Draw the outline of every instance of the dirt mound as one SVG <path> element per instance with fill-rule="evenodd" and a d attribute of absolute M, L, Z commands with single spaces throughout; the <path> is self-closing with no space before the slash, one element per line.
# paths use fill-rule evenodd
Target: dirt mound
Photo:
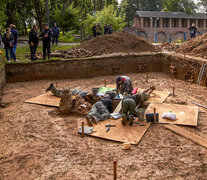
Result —
<path fill-rule="evenodd" d="M 181 53 L 189 54 L 190 55 L 200 57 L 207 58 L 207 53 L 206 55 L 207 49 L 207 33 L 204 34 L 196 38 L 194 38 L 186 42 L 181 45 L 178 51 Z"/>
<path fill-rule="evenodd" d="M 96 55 L 106 54 L 118 52 L 138 52 L 155 51 L 155 49 L 153 45 L 144 40 L 139 38 L 135 35 L 131 34 L 128 33 L 123 31 L 124 32 L 119 32 L 114 34 L 101 36 L 96 37 L 81 45 L 79 48 L 83 48 L 92 52 Z"/>
<path fill-rule="evenodd" d="M 144 52 L 151 51 L 149 52 L 155 51 L 155 47 L 151 44 L 144 40 L 137 37 L 138 36 L 122 31 L 124 32 L 118 32 L 114 34 L 100 36 L 93 38 L 92 39 L 77 47 L 66 51 L 60 51 L 52 54 L 53 58 L 54 57 L 73 58 L 88 57 L 100 55 L 105 54 L 116 53 L 123 52 L 121 53 L 138 52 Z"/>

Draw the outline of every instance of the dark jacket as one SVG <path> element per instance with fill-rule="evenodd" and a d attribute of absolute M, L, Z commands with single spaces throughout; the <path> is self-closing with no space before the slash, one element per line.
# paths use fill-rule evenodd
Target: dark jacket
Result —
<path fill-rule="evenodd" d="M 17 43 L 18 35 L 18 31 L 14 29 L 11 29 L 11 33 L 13 34 L 14 40 L 14 45 L 18 44 Z"/>
<path fill-rule="evenodd" d="M 60 31 L 58 27 L 53 27 L 52 30 L 54 38 L 55 37 L 59 37 Z"/>
<path fill-rule="evenodd" d="M 122 102 L 124 102 L 124 100 L 129 99 L 133 99 L 135 102 L 137 106 L 139 103 L 138 98 L 137 100 L 136 95 L 127 94 L 124 98 L 123 96 Z"/>
<path fill-rule="evenodd" d="M 191 32 L 189 33 L 194 33 L 195 34 L 197 30 L 198 29 L 194 26 L 191 26 L 188 30 Z"/>
<path fill-rule="evenodd" d="M 51 41 L 52 34 L 53 34 L 51 29 L 46 30 L 46 28 L 40 35 L 39 37 L 44 37 L 42 39 L 43 43 L 50 43 Z M 45 38 L 44 36 L 47 35 L 49 36 Z"/>
<path fill-rule="evenodd" d="M 6 48 L 10 48 L 10 41 L 12 44 L 12 48 L 14 45 L 14 37 L 12 33 L 11 32 L 8 39 L 6 33 L 4 33 L 3 40 L 5 50 Z"/>
<path fill-rule="evenodd" d="M 39 40 L 37 32 L 36 32 L 32 29 L 29 33 L 29 45 L 32 41 L 33 43 L 33 44 L 37 46 L 39 42 Z"/>
<path fill-rule="evenodd" d="M 111 114 L 113 111 L 113 106 L 112 108 L 113 101 L 112 100 L 107 98 L 102 98 L 104 99 L 99 100 L 107 109 Z"/>
<path fill-rule="evenodd" d="M 93 26 L 92 29 L 93 32 L 96 33 L 96 26 Z"/>

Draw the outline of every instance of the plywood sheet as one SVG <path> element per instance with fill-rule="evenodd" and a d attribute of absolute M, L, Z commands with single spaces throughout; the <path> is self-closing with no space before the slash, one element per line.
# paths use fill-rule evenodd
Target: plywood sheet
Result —
<path fill-rule="evenodd" d="M 121 119 L 116 120 L 110 119 L 108 120 L 102 121 L 94 125 L 94 131 L 97 131 L 88 135 L 93 136 L 99 138 L 106 139 L 114 141 L 123 142 L 128 142 L 132 144 L 138 144 L 148 129 L 151 123 L 143 122 L 144 123 L 140 123 L 146 125 L 144 126 L 140 126 L 140 124 L 133 124 L 133 126 L 129 126 L 128 124 L 125 126 L 122 125 Z M 107 127 L 106 129 L 105 125 L 109 125 L 107 124 L 116 125 L 116 127 L 111 127 L 109 132 L 106 132 Z"/>
<path fill-rule="evenodd" d="M 190 106 L 173 104 L 161 103 L 163 104 L 150 104 L 147 109 L 146 112 L 147 113 L 152 113 L 154 112 L 153 109 L 156 108 L 156 112 L 159 113 L 159 123 L 177 124 L 180 125 L 197 126 L 198 114 L 198 107 L 194 106 Z M 176 114 L 176 120 L 174 121 L 172 120 L 162 119 L 162 114 L 165 112 L 170 112 L 168 111 L 172 111 L 172 113 Z"/>
<path fill-rule="evenodd" d="M 186 138 L 206 148 L 207 148 L 207 138 L 204 138 L 195 134 L 192 134 L 194 133 L 188 131 L 183 128 L 179 127 L 175 125 L 165 125 L 166 128 Z"/>
<path fill-rule="evenodd" d="M 158 91 L 156 90 L 152 92 L 149 99 L 142 104 L 142 105 L 146 105 L 147 106 L 151 103 L 161 103 L 165 102 L 165 101 L 167 98 L 171 93 L 166 91 Z"/>
<path fill-rule="evenodd" d="M 59 107 L 60 98 L 52 95 L 49 93 L 45 93 L 47 94 L 43 94 L 38 96 L 25 101 L 27 103 L 28 103 L 43 105 L 57 107 Z"/>

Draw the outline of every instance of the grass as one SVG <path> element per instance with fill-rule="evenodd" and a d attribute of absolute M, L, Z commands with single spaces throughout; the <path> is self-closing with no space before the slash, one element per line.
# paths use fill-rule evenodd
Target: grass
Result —
<path fill-rule="evenodd" d="M 31 62 L 30 57 L 30 51 L 29 46 L 25 46 L 27 47 L 17 47 L 16 54 L 17 59 L 22 63 L 23 62 Z M 51 46 L 51 52 L 56 52 L 60 50 L 65 50 L 70 49 L 76 46 L 72 46 L 66 45 L 68 46 Z M 0 51 L 4 52 L 3 53 L 3 55 L 0 55 L 0 59 L 2 59 L 5 54 L 5 50 L 1 48 Z M 38 52 L 42 52 L 42 46 L 38 46 L 37 51 Z M 52 57 L 51 60 L 57 60 L 62 58 Z M 5 56 L 5 61 L 7 62 L 6 58 Z M 13 63 L 13 60 L 12 61 Z"/>

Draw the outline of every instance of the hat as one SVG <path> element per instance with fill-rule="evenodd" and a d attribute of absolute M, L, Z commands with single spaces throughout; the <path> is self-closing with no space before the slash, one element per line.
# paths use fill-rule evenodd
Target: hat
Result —
<path fill-rule="evenodd" d="M 125 150 L 127 150 L 131 148 L 131 144 L 129 143 L 125 143 L 127 142 L 123 143 L 122 149 Z"/>
<path fill-rule="evenodd" d="M 119 76 L 116 81 L 117 82 L 119 82 L 123 79 L 121 78 L 123 77 Z"/>

